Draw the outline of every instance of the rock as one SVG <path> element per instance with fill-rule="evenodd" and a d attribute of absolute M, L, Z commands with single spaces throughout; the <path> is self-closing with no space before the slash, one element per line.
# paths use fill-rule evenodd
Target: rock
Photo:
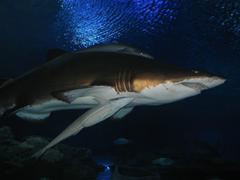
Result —
<path fill-rule="evenodd" d="M 15 179 L 19 177 L 23 179 L 40 179 L 44 180 L 59 179 L 96 179 L 97 174 L 99 171 L 97 164 L 93 161 L 90 149 L 82 148 L 77 148 L 62 144 L 53 148 L 49 149 L 40 159 L 36 159 L 30 158 L 33 154 L 45 146 L 49 141 L 41 137 L 36 136 L 34 137 L 28 137 L 23 141 L 16 141 L 10 127 L 2 127 L 0 130 L 0 156 L 1 178 L 3 177 L 6 179 Z"/>
<path fill-rule="evenodd" d="M 49 150 L 43 155 L 42 159 L 47 161 L 48 162 L 52 163 L 59 162 L 63 160 L 64 154 L 59 151 L 55 149 L 51 149 Z"/>
<path fill-rule="evenodd" d="M 5 126 L 1 128 L 0 129 L 0 143 L 7 142 L 9 142 L 13 140 L 14 138 L 14 136 L 10 128 L 10 127 Z"/>
<path fill-rule="evenodd" d="M 152 171 L 137 167 L 125 166 L 117 166 L 114 171 L 113 173 L 112 180 L 158 180 L 160 179 L 160 175 L 157 173 Z"/>
<path fill-rule="evenodd" d="M 52 180 L 48 177 L 41 177 L 40 180 Z"/>
<path fill-rule="evenodd" d="M 43 147 L 49 143 L 50 142 L 45 139 L 41 137 L 32 136 L 27 138 L 26 139 L 24 142 L 27 146 L 31 146 L 36 149 L 39 149 Z"/>

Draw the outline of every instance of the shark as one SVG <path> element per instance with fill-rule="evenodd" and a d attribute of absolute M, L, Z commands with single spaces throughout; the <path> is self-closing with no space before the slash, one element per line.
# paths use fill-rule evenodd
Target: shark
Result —
<path fill-rule="evenodd" d="M 122 118 L 128 114 L 137 106 L 156 106 L 174 102 L 199 94 L 203 91 L 220 85 L 226 82 L 224 78 L 205 72 L 192 69 L 183 68 L 157 60 L 148 54 L 129 46 L 114 44 L 108 45 L 98 45 L 74 52 L 68 52 L 61 50 L 54 50 L 48 57 L 48 61 L 44 64 L 18 77 L 5 81 L 0 88 L 0 115 L 3 116 L 15 115 L 23 119 L 37 121 L 47 119 L 53 111 L 87 109 L 85 113 L 79 117 L 44 147 L 33 156 L 39 158 L 49 149 L 66 139 L 77 134 L 83 129 L 92 126 L 105 120 L 111 117 L 118 119 Z"/>

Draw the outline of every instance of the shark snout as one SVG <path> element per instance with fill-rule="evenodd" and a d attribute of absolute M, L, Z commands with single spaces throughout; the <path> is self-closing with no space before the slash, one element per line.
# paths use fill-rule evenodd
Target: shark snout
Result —
<path fill-rule="evenodd" d="M 218 76 L 214 76 L 210 77 L 204 78 L 202 82 L 205 86 L 209 88 L 213 88 L 222 84 L 227 80 L 223 78 Z"/>
<path fill-rule="evenodd" d="M 213 88 L 222 84 L 227 80 L 223 78 L 218 76 L 205 76 L 207 77 L 191 78 L 193 79 L 184 80 L 181 84 L 189 88 L 193 89 L 197 91 L 201 91 L 206 90 L 208 89 Z"/>

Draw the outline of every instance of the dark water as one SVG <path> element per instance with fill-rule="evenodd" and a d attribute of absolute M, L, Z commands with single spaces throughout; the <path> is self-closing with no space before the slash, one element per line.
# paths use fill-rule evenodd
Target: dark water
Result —
<path fill-rule="evenodd" d="M 114 148 L 112 141 L 119 137 L 127 137 L 134 142 L 134 151 L 137 153 L 145 151 L 150 152 L 155 152 L 165 148 L 174 149 L 179 152 L 190 153 L 196 148 L 196 141 L 210 145 L 225 159 L 240 160 L 240 130 L 239 114 L 240 102 L 240 2 L 233 0 L 198 0 L 194 1 L 188 0 L 101 0 L 31 0 L 17 1 L 1 0 L 0 5 L 1 22 L 0 31 L 0 48 L 1 56 L 0 75 L 4 77 L 14 77 L 32 68 L 44 63 L 47 50 L 51 48 L 62 48 L 69 51 L 77 50 L 101 43 L 118 43 L 127 44 L 144 50 L 160 60 L 183 66 L 206 70 L 212 73 L 225 77 L 228 81 L 223 85 L 211 90 L 204 92 L 200 95 L 175 103 L 157 107 L 138 107 L 129 115 L 121 121 L 108 120 L 93 127 L 87 129 L 66 141 L 71 145 L 90 148 L 96 154 L 112 154 Z M 21 119 L 13 118 L 7 124 L 11 126 L 19 137 L 29 135 L 39 135 L 49 137 L 54 137 L 82 112 L 56 112 L 47 122 L 36 124 L 22 121 Z"/>

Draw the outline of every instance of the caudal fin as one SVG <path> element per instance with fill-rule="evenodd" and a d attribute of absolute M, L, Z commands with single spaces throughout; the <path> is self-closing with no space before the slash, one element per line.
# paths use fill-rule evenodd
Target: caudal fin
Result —
<path fill-rule="evenodd" d="M 0 88 L 1 88 L 12 82 L 14 80 L 11 78 L 0 78 Z"/>

